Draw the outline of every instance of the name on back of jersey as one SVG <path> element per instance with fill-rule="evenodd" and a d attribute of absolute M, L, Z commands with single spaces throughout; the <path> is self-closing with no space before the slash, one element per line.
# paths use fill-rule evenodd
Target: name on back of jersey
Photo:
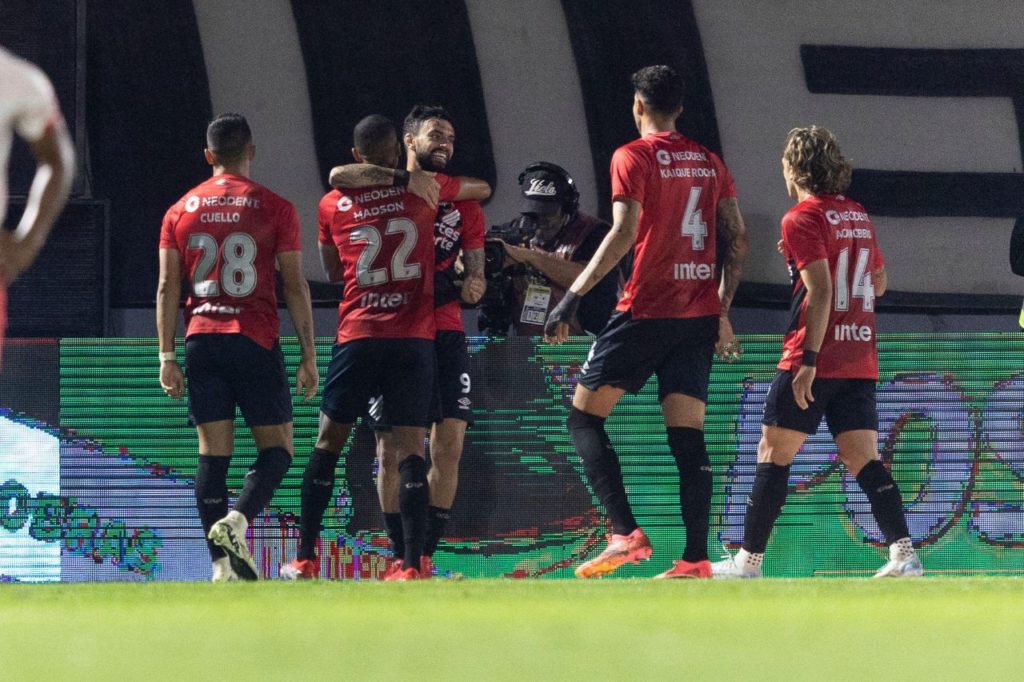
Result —
<path fill-rule="evenodd" d="M 374 189 L 351 196 L 343 195 L 337 203 L 338 210 L 342 212 L 350 211 L 355 205 L 360 204 L 351 217 L 355 220 L 361 220 L 369 218 L 373 218 L 404 211 L 405 207 L 403 200 L 376 205 L 365 206 L 371 202 L 379 201 L 403 195 L 405 191 L 405 187 L 384 187 Z"/>
<path fill-rule="evenodd" d="M 259 209 L 261 203 L 259 199 L 249 196 L 218 195 L 214 196 L 202 196 L 192 195 L 185 200 L 185 211 L 192 213 L 200 209 L 228 207 Z M 203 210 L 199 217 L 199 223 L 239 223 L 242 215 L 236 211 L 209 211 Z"/>

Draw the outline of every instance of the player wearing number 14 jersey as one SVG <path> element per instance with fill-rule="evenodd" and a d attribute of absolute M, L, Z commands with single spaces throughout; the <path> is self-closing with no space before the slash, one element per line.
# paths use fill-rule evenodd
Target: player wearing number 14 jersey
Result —
<path fill-rule="evenodd" d="M 292 407 L 282 353 L 278 343 L 279 324 L 275 288 L 275 267 L 280 267 L 285 301 L 296 330 L 302 354 L 296 377 L 297 387 L 308 400 L 316 394 L 318 381 L 309 290 L 302 273 L 298 217 L 292 204 L 248 178 L 255 151 L 248 122 L 239 114 L 224 114 L 209 124 L 205 157 L 213 168 L 213 176 L 184 195 L 165 214 L 160 237 L 160 281 L 157 297 L 157 323 L 160 346 L 160 382 L 168 396 L 181 398 L 185 382 L 175 354 L 175 331 L 182 276 L 187 279 L 189 289 L 185 307 L 189 415 L 198 430 L 200 454 L 195 483 L 197 505 L 213 564 L 213 580 L 258 579 L 257 570 L 246 543 L 247 524 L 267 505 L 290 465 L 292 453 Z M 233 508 L 229 513 L 226 477 L 232 453 L 236 405 L 251 430 L 259 452 Z"/>
<path fill-rule="evenodd" d="M 787 496 L 790 465 L 807 436 L 815 433 L 824 417 L 837 446 L 838 457 L 854 477 L 868 499 L 874 517 L 889 549 L 889 560 L 874 577 L 905 577 L 922 575 L 923 569 L 913 547 L 905 518 L 899 487 L 878 457 L 875 388 L 878 372 L 875 342 L 875 297 L 883 294 L 887 284 L 884 262 L 871 219 L 861 205 L 843 196 L 852 172 L 831 132 L 814 126 L 790 131 L 781 162 L 789 196 L 798 202 L 782 219 L 782 251 L 788 262 L 793 280 L 791 322 L 784 339 L 779 369 L 767 395 L 754 479 L 745 517 L 743 544 L 737 555 L 713 565 L 716 578 L 758 578 L 769 536 Z"/>
<path fill-rule="evenodd" d="M 684 555 L 659 578 L 711 578 L 707 549 L 712 480 L 703 427 L 712 357 L 715 352 L 731 361 L 740 353 L 727 314 L 738 283 L 748 246 L 731 176 L 719 157 L 675 131 L 675 122 L 682 111 L 683 84 L 673 68 L 653 65 L 634 73 L 633 116 L 641 137 L 615 151 L 611 166 L 614 224 L 593 258 L 549 316 L 544 333 L 556 341 L 564 340 L 577 303 L 621 259 L 636 239 L 633 272 L 611 320 L 598 336 L 583 367 L 568 420 L 569 431 L 589 481 L 607 511 L 613 529 L 606 549 L 576 568 L 577 577 L 589 578 L 609 573 L 621 565 L 651 556 L 652 546 L 632 514 L 617 458 L 603 424 L 624 392 L 638 393 L 653 373 L 657 377 L 669 448 L 679 471 L 679 501 L 685 533 Z"/>

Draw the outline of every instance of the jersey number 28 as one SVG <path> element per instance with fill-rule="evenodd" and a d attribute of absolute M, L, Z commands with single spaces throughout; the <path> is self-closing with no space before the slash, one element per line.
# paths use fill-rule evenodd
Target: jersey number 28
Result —
<path fill-rule="evenodd" d="M 192 286 L 195 297 L 217 297 L 223 292 L 233 297 L 246 297 L 255 290 L 257 283 L 257 273 L 254 263 L 257 252 L 257 246 L 252 236 L 242 232 L 228 234 L 223 243 L 223 262 L 218 279 L 207 279 L 217 263 L 218 255 L 221 251 L 215 238 L 208 233 L 194 233 L 189 237 L 188 249 L 199 249 L 201 253 L 192 276 Z"/>

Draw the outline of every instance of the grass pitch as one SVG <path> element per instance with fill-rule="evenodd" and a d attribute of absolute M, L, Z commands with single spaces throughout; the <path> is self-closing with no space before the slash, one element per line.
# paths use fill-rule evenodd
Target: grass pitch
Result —
<path fill-rule="evenodd" d="M 902 581 L 808 579 L 731 582 L 623 580 L 585 581 L 435 581 L 414 583 L 104 584 L 0 585 L 0 668 L 3 678 L 191 680 L 470 680 L 754 679 L 819 680 L 1018 678 L 1024 627 L 1024 580 L 1009 578 L 928 578 Z"/>

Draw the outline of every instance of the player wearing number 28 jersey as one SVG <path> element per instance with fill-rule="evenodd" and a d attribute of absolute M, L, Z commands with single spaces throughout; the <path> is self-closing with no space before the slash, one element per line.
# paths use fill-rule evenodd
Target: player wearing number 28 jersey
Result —
<path fill-rule="evenodd" d="M 197 505 L 213 563 L 213 580 L 257 579 L 256 567 L 244 538 L 249 523 L 268 503 L 290 465 L 292 450 L 292 408 L 282 352 L 279 345 L 275 270 L 280 267 L 284 296 L 303 354 L 296 374 L 297 386 L 308 400 L 316 394 L 318 381 L 309 290 L 302 273 L 298 218 L 293 205 L 249 178 L 255 150 L 247 120 L 238 114 L 225 114 L 209 123 L 205 156 L 214 175 L 185 194 L 165 214 L 160 237 L 160 281 L 157 297 L 157 324 L 160 343 L 160 383 L 169 397 L 181 398 L 185 384 L 175 351 L 177 312 L 183 278 L 189 283 L 185 314 L 189 413 L 199 435 L 199 456 L 195 484 Z M 232 454 L 236 406 L 252 431 L 259 453 L 249 471 L 234 509 L 229 512 L 226 478 Z"/>

